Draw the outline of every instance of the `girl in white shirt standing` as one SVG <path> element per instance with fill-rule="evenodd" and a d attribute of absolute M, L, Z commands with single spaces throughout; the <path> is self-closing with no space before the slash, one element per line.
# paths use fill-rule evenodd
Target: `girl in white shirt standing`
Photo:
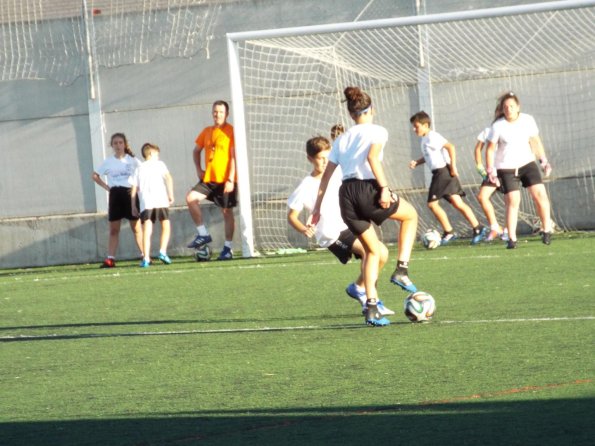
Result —
<path fill-rule="evenodd" d="M 329 161 L 322 178 L 311 220 L 314 225 L 319 221 L 321 205 L 330 179 L 337 166 L 342 168 L 342 183 L 339 193 L 339 200 L 342 218 L 349 229 L 363 245 L 365 253 L 363 274 L 367 299 L 365 319 L 368 325 L 383 326 L 391 323 L 378 312 L 378 296 L 376 286 L 380 268 L 381 245 L 372 223 L 379 225 L 388 218 L 399 221 L 400 225 L 397 259 L 397 267 L 391 277 L 391 282 L 410 292 L 418 291 L 408 276 L 408 264 L 416 235 L 418 216 L 413 206 L 390 190 L 382 165 L 383 150 L 388 138 L 388 131 L 383 127 L 373 124 L 373 108 L 370 96 L 357 87 L 347 87 L 344 92 L 349 113 L 356 124 L 335 141 L 329 155 Z"/>
<path fill-rule="evenodd" d="M 96 171 L 92 175 L 92 179 L 100 186 L 109 192 L 108 211 L 109 231 L 108 254 L 101 267 L 106 268 L 116 267 L 115 258 L 118 246 L 121 223 L 122 218 L 128 219 L 134 236 L 142 257 L 142 231 L 138 216 L 132 215 L 131 200 L 131 187 L 130 180 L 135 170 L 141 163 L 134 155 L 130 149 L 126 137 L 123 133 L 116 133 L 111 136 L 111 146 L 114 152 L 113 156 L 106 158 Z M 102 176 L 107 176 L 107 183 L 103 181 Z"/>
<path fill-rule="evenodd" d="M 509 233 L 508 249 L 513 249 L 517 247 L 517 237 L 516 233 L 521 196 L 520 190 L 521 186 L 527 188 L 534 202 L 541 221 L 541 237 L 544 244 L 549 245 L 551 241 L 552 225 L 550 214 L 550 202 L 538 167 L 535 162 L 537 156 L 545 176 L 549 176 L 552 169 L 546 157 L 535 120 L 532 116 L 520 112 L 520 101 L 514 93 L 508 92 L 498 99 L 499 116 L 492 126 L 488 143 L 486 157 L 487 173 L 491 182 L 499 181 L 505 195 L 506 215 L 506 223 Z"/>

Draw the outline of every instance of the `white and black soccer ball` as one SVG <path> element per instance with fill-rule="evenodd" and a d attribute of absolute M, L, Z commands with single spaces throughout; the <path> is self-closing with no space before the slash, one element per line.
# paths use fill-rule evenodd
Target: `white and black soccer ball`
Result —
<path fill-rule="evenodd" d="M 423 322 L 431 320 L 436 310 L 436 304 L 434 299 L 430 294 L 423 291 L 418 291 L 407 296 L 404 301 L 404 313 L 409 320 L 413 322 Z"/>
<path fill-rule="evenodd" d="M 212 255 L 212 251 L 208 244 L 200 247 L 195 250 L 194 257 L 197 262 L 205 262 L 210 260 Z"/>
<path fill-rule="evenodd" d="M 441 235 L 436 229 L 430 229 L 422 235 L 421 240 L 425 248 L 430 249 L 434 249 L 441 245 Z"/>

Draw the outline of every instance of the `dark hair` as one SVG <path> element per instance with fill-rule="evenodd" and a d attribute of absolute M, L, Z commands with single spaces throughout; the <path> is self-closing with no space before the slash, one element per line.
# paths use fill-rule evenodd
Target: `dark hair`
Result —
<path fill-rule="evenodd" d="M 212 104 L 212 108 L 213 108 L 218 105 L 222 105 L 225 107 L 227 115 L 228 113 L 229 115 L 229 106 L 227 102 L 223 100 L 217 100 Z"/>
<path fill-rule="evenodd" d="M 119 132 L 113 134 L 110 139 L 110 146 L 113 146 L 113 142 L 115 138 L 119 138 L 123 140 L 125 145 L 125 153 L 132 157 L 135 157 L 134 153 L 130 149 L 128 141 L 124 133 Z"/>
<path fill-rule="evenodd" d="M 362 91 L 359 87 L 353 87 L 352 86 L 345 88 L 344 95 L 346 99 L 347 105 L 348 110 L 353 118 L 358 117 L 370 108 L 372 102 L 370 96 L 366 93 Z"/>
<path fill-rule="evenodd" d="M 149 154 L 150 150 L 154 150 L 158 152 L 160 152 L 160 148 L 156 145 L 150 143 L 146 143 L 142 145 L 141 152 L 143 156 L 146 160 Z"/>
<path fill-rule="evenodd" d="M 497 101 L 497 105 L 495 111 L 494 122 L 504 117 L 503 105 L 506 100 L 512 98 L 520 106 L 520 101 L 518 97 L 514 92 L 508 91 L 500 96 Z"/>
<path fill-rule="evenodd" d="M 308 156 L 313 158 L 319 153 L 326 150 L 330 150 L 331 146 L 329 140 L 322 136 L 317 136 L 309 139 L 306 143 L 306 151 Z"/>
<path fill-rule="evenodd" d="M 331 127 L 330 134 L 332 140 L 334 140 L 339 136 L 345 132 L 345 127 L 341 124 L 336 124 Z"/>
<path fill-rule="evenodd" d="M 424 111 L 423 110 L 416 113 L 410 117 L 410 123 L 413 124 L 418 123 L 422 124 L 426 124 L 431 127 L 431 119 L 429 115 Z"/>

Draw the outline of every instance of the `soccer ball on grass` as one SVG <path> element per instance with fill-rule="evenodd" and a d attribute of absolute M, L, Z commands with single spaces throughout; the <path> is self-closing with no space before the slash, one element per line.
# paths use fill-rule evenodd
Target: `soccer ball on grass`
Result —
<path fill-rule="evenodd" d="M 421 240 L 424 246 L 428 249 L 434 249 L 441 245 L 441 236 L 438 231 L 434 229 L 430 229 L 422 235 Z"/>
<path fill-rule="evenodd" d="M 431 320 L 436 310 L 436 304 L 434 298 L 428 293 L 422 291 L 418 291 L 407 296 L 404 301 L 404 313 L 409 320 L 413 322 L 423 322 Z"/>
<path fill-rule="evenodd" d="M 194 257 L 197 262 L 205 262 L 210 260 L 212 255 L 212 251 L 209 245 L 203 245 L 195 250 Z"/>

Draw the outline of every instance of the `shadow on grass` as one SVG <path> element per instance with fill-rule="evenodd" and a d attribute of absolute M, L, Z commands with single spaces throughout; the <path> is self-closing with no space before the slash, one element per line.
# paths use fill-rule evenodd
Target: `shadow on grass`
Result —
<path fill-rule="evenodd" d="M 367 443 L 389 445 L 403 444 L 428 445 L 592 445 L 595 437 L 594 418 L 595 398 L 519 401 L 437 403 L 382 407 L 368 407 L 317 409 L 271 410 L 146 414 L 142 417 L 99 420 L 86 420 L 0 423 L 0 438 L 3 446 L 78 446 L 82 445 L 97 446 L 214 445 L 351 445 Z"/>

